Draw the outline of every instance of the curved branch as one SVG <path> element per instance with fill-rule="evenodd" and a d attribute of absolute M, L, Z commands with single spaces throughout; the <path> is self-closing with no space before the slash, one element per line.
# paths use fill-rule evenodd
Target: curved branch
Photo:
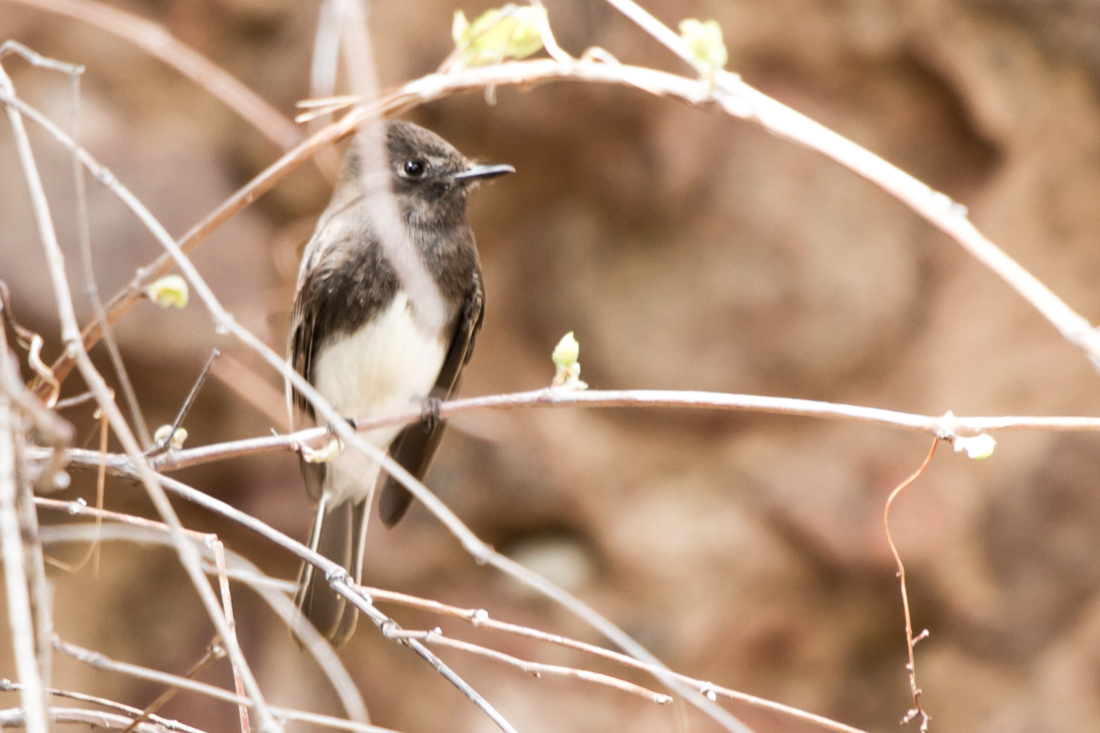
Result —
<path fill-rule="evenodd" d="M 125 11 L 91 0 L 6 0 L 74 19 L 104 30 L 132 43 L 189 78 L 227 106 L 282 150 L 292 148 L 304 137 L 295 124 L 250 88 L 228 72 L 176 38 L 163 26 Z"/>
<path fill-rule="evenodd" d="M 861 406 L 790 398 L 710 392 L 662 390 L 572 391 L 553 387 L 525 392 L 450 400 L 440 405 L 440 417 L 447 418 L 479 411 L 543 407 L 547 408 L 582 407 L 596 408 L 627 407 L 652 407 L 754 412 L 864 422 L 926 434 L 945 440 L 1004 430 L 1031 430 L 1073 432 L 1100 432 L 1100 417 L 1076 416 L 1027 416 L 957 417 L 949 412 L 939 417 Z M 169 472 L 218 461 L 260 454 L 319 447 L 327 441 L 330 434 L 327 428 L 311 428 L 284 435 L 273 435 L 219 443 L 164 453 L 149 459 L 155 470 Z M 115 475 L 127 474 L 129 463 L 126 456 L 82 449 L 64 451 L 64 459 L 79 468 L 97 468 L 102 462 Z M 422 418 L 422 410 L 412 410 L 392 415 L 357 421 L 356 431 L 363 432 L 387 426 L 409 424 Z M 34 461 L 45 462 L 50 456 L 48 449 L 30 447 L 27 455 Z"/>

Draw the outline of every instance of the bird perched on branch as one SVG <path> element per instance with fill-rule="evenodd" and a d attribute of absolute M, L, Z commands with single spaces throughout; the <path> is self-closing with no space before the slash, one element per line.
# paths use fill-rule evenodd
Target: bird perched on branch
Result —
<path fill-rule="evenodd" d="M 481 181 L 515 171 L 511 166 L 474 164 L 436 134 L 409 122 L 390 121 L 357 135 L 346 155 L 334 194 L 302 256 L 289 331 L 289 359 L 297 371 L 343 416 L 351 421 L 408 411 L 430 399 L 446 399 L 455 391 L 482 321 L 484 293 L 477 250 L 466 216 L 467 195 Z M 370 506 L 380 469 L 379 464 L 352 450 L 330 460 L 319 460 L 317 454 L 303 455 L 301 467 L 307 494 L 317 508 L 310 537 L 311 548 L 344 567 L 355 582 L 360 582 Z M 334 646 L 345 643 L 356 626 L 357 610 L 331 589 L 323 574 L 305 562 L 300 573 L 296 606 Z M 446 424 L 428 413 L 419 423 L 366 431 L 360 436 L 390 455 L 414 476 L 422 479 L 443 435 Z M 405 514 L 413 496 L 393 478 L 386 476 L 379 503 L 380 518 L 391 527 Z M 293 422 L 313 420 L 314 409 L 300 392 L 288 391 Z"/>

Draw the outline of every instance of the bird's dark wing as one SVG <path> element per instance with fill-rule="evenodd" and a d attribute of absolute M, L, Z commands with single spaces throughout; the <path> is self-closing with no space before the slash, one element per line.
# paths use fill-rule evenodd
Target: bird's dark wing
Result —
<path fill-rule="evenodd" d="M 289 360 L 294 369 L 307 381 L 312 383 L 313 360 L 319 345 L 318 320 L 318 309 L 304 304 L 312 302 L 307 296 L 311 284 L 308 280 L 300 284 L 291 313 L 289 348 Z M 307 494 L 310 500 L 315 504 L 320 501 L 323 490 L 326 469 L 324 463 L 312 463 L 302 460 L 300 466 Z M 290 387 L 291 424 L 297 429 L 310 426 L 314 417 L 313 407 L 298 390 Z"/>
<path fill-rule="evenodd" d="M 366 225 L 357 230 L 320 228 L 306 247 L 290 321 L 289 358 L 295 370 L 313 385 L 315 361 L 323 344 L 339 334 L 353 333 L 391 300 L 398 287 L 396 275 L 383 257 L 372 230 Z M 309 498 L 316 503 L 322 497 L 325 465 L 302 462 L 302 472 Z M 292 422 L 298 427 L 312 427 L 315 415 L 313 408 L 301 393 L 291 389 Z"/>
<path fill-rule="evenodd" d="M 475 271 L 474 285 L 463 306 L 442 368 L 431 396 L 441 400 L 448 399 L 457 390 L 462 370 L 471 357 L 477 333 L 481 326 L 483 316 L 484 292 L 479 271 Z M 392 443 L 390 454 L 396 461 L 418 479 L 422 479 L 440 443 L 446 428 L 446 422 L 430 416 L 405 428 Z M 405 515 L 413 497 L 393 476 L 387 476 L 379 502 L 379 515 L 385 526 L 392 527 Z"/>

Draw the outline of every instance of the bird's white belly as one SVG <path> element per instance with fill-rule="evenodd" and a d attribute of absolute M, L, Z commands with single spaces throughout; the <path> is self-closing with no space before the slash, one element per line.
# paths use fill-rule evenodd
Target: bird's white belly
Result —
<path fill-rule="evenodd" d="M 416 322 L 405 293 L 399 290 L 389 307 L 356 331 L 325 344 L 317 353 L 313 376 L 314 386 L 339 414 L 347 418 L 360 419 L 396 413 L 419 407 L 434 387 L 445 358 L 449 340 L 444 334 L 430 335 Z M 366 497 L 373 488 L 380 468 L 377 464 L 346 456 L 335 461 L 333 479 L 326 482 L 326 489 L 337 502 L 349 498 L 358 500 Z M 363 433 L 362 437 L 385 451 L 404 426 L 392 426 Z"/>

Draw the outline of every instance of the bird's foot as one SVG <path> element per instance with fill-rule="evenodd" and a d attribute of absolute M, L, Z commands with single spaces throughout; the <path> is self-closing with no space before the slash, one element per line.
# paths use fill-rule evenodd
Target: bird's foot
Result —
<path fill-rule="evenodd" d="M 426 397 L 422 404 L 421 421 L 426 431 L 430 431 L 435 428 L 442 418 L 441 416 L 442 400 L 433 396 Z"/>
<path fill-rule="evenodd" d="M 328 440 L 325 445 L 317 449 L 313 449 L 303 445 L 300 446 L 299 451 L 302 459 L 308 463 L 324 463 L 329 461 L 341 454 L 343 450 L 343 443 L 330 429 Z"/>

